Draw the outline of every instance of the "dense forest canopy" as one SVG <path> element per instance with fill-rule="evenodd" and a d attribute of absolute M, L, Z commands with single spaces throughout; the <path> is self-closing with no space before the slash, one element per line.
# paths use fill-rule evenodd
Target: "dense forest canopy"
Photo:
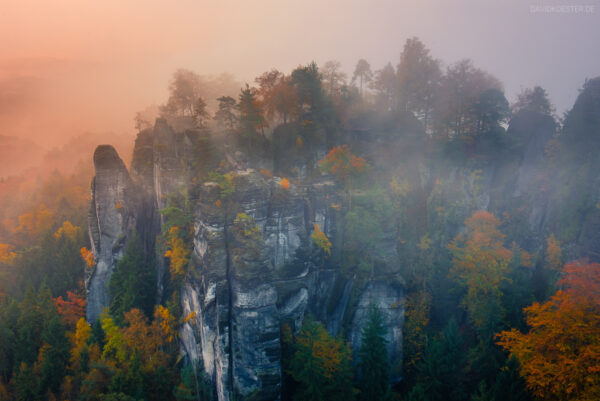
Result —
<path fill-rule="evenodd" d="M 137 136 L 129 173 L 112 147 L 97 149 L 91 197 L 88 189 L 93 173 L 89 163 L 68 166 L 35 180 L 25 175 L 0 180 L 0 400 L 355 400 L 594 400 L 600 398 L 600 184 L 598 180 L 600 141 L 600 78 L 586 80 L 571 111 L 558 117 L 547 92 L 539 86 L 525 89 L 511 105 L 500 80 L 466 59 L 444 66 L 417 37 L 407 40 L 396 62 L 373 68 L 366 59 L 359 59 L 350 78 L 336 61 L 304 64 L 286 73 L 272 68 L 231 94 L 232 77 L 210 79 L 184 68 L 173 73 L 164 104 L 135 114 Z M 250 312 L 239 312 L 252 290 L 268 285 L 275 299 Z M 188 342 L 213 330 L 225 347 L 191 353 Z M 220 306 L 217 329 L 207 324 L 211 302 Z M 103 224 L 112 224 L 111 248 L 104 247 Z M 219 275 L 196 299 L 187 294 Z M 255 327 L 257 342 L 246 337 L 243 326 Z M 71 152 L 68 147 L 54 152 L 57 160 Z M 297 315 L 289 311 L 293 302 L 305 309 Z M 283 219 L 298 235 L 281 229 Z M 255 205 L 268 204 L 267 218 Z M 105 268 L 106 280 L 93 287 Z M 101 191 L 118 180 L 110 194 Z M 270 345 L 257 351 L 252 347 L 257 343 Z M 251 368 L 265 366 L 257 376 Z"/>

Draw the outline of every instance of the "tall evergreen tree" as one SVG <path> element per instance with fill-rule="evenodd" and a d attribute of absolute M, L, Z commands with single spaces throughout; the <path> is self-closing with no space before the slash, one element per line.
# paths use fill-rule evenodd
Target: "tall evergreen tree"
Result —
<path fill-rule="evenodd" d="M 58 394 L 61 384 L 66 373 L 66 369 L 69 359 L 69 343 L 66 334 L 65 328 L 58 314 L 54 314 L 47 322 L 41 336 L 44 344 L 40 352 L 42 381 L 42 391 L 51 390 L 54 394 Z"/>
<path fill-rule="evenodd" d="M 384 399 L 389 389 L 389 368 L 387 350 L 386 345 L 387 341 L 384 337 L 386 329 L 385 328 L 382 314 L 376 305 L 371 304 L 369 309 L 368 316 L 367 325 L 363 328 L 361 346 L 358 353 L 359 359 L 358 365 L 360 370 L 361 378 L 359 385 L 360 395 L 360 401 L 379 401 Z"/>
<path fill-rule="evenodd" d="M 466 396 L 464 385 L 464 352 L 458 326 L 455 320 L 451 319 L 445 329 L 440 338 L 432 341 L 427 348 L 422 362 L 420 366 L 420 374 L 421 382 L 417 386 L 423 388 L 416 391 L 411 392 L 411 397 L 416 400 L 424 394 L 426 400 L 435 401 L 456 401 L 463 400 Z"/>
<path fill-rule="evenodd" d="M 227 129 L 232 130 L 237 119 L 237 117 L 234 111 L 236 107 L 236 103 L 235 99 L 229 96 L 222 96 L 217 99 L 218 103 L 218 110 L 215 114 L 214 119 Z"/>
<path fill-rule="evenodd" d="M 16 374 L 14 380 L 14 393 L 16 401 L 38 401 L 40 398 L 40 382 L 38 377 L 31 366 L 23 362 Z"/>
<path fill-rule="evenodd" d="M 153 257 L 144 251 L 140 238 L 135 234 L 128 242 L 123 258 L 119 261 L 109 283 L 109 288 L 111 297 L 110 308 L 110 312 L 117 322 L 122 322 L 123 313 L 133 308 L 137 308 L 143 311 L 148 317 L 152 316 L 155 299 L 156 287 L 156 275 Z"/>
<path fill-rule="evenodd" d="M 40 333 L 42 329 L 43 319 L 38 307 L 37 300 L 33 287 L 29 287 L 25 293 L 25 297 L 19 306 L 20 314 L 16 324 L 15 366 L 22 362 L 32 364 L 36 360 L 40 343 Z"/>
<path fill-rule="evenodd" d="M 10 377 L 13 367 L 15 336 L 10 326 L 4 320 L 2 315 L 0 315 L 0 381 L 7 382 Z"/>
<path fill-rule="evenodd" d="M 520 365 L 518 359 L 515 357 L 510 357 L 505 366 L 496 377 L 496 380 L 491 389 L 494 401 L 528 401 L 532 398 L 527 394 L 525 380 L 520 375 Z"/>
<path fill-rule="evenodd" d="M 263 131 L 265 122 L 257 101 L 254 89 L 249 87 L 247 83 L 245 88 L 241 90 L 239 97 L 238 109 L 240 114 L 239 117 L 240 130 L 242 135 L 252 137 L 256 135 L 259 129 Z"/>

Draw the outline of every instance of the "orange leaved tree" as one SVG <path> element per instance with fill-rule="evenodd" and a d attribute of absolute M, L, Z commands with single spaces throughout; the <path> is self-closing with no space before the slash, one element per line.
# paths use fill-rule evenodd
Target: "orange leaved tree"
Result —
<path fill-rule="evenodd" d="M 349 197 L 352 191 L 352 179 L 364 171 L 367 167 L 367 163 L 365 159 L 352 154 L 348 145 L 345 144 L 332 148 L 329 152 L 323 159 L 319 161 L 319 166 L 322 170 L 335 176 L 337 180 L 343 184 Z M 351 207 L 351 199 L 349 198 L 350 205 Z"/>
<path fill-rule="evenodd" d="M 563 269 L 564 275 L 558 286 L 563 288 L 558 291 L 545 303 L 535 303 L 524 309 L 527 323 L 531 328 L 527 334 L 514 329 L 501 332 L 498 336 L 500 345 L 521 361 L 521 373 L 525 378 L 528 388 L 539 398 L 545 400 L 600 400 L 600 263 L 569 263 Z"/>
<path fill-rule="evenodd" d="M 508 280 L 509 267 L 513 255 L 512 251 L 504 247 L 504 236 L 496 227 L 501 223 L 494 215 L 486 211 L 475 211 L 472 216 L 465 221 L 466 233 L 458 235 L 448 246 L 453 255 L 453 267 L 451 273 L 466 288 L 466 294 L 462 303 L 469 313 L 475 327 L 482 333 L 495 333 L 494 327 L 500 320 L 503 313 L 501 303 L 502 292 L 501 284 Z"/>

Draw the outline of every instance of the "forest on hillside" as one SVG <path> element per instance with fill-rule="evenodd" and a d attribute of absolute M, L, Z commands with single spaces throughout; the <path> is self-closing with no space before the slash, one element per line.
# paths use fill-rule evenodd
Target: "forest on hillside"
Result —
<path fill-rule="evenodd" d="M 547 92 L 539 86 L 526 89 L 510 104 L 501 81 L 466 59 L 444 66 L 418 38 L 407 39 L 398 61 L 374 70 L 364 58 L 358 61 L 351 77 L 344 73 L 339 62 L 309 63 L 286 73 L 272 68 L 231 94 L 231 78 L 215 80 L 185 69 L 177 70 L 168 84 L 169 96 L 163 105 L 138 112 L 132 122 L 138 132 L 134 151 L 124 155 L 136 189 L 149 192 L 164 150 L 174 151 L 160 196 L 154 199 L 159 214 L 142 222 L 138 214 L 125 236 L 115 239 L 114 266 L 104 287 L 109 299 L 97 318 L 89 312 L 90 283 L 102 256 L 88 216 L 98 219 L 99 192 L 89 193 L 94 172 L 91 145 L 103 145 L 95 139 L 75 141 L 46 158 L 64 160 L 84 152 L 80 164 L 70 163 L 39 176 L 16 175 L 0 179 L 0 400 L 87 400 L 91 401 L 265 399 L 331 401 L 409 401 L 600 400 L 600 96 L 600 77 L 584 81 L 577 101 L 566 115 L 557 115 Z M 230 372 L 222 391 L 217 374 L 206 371 L 207 352 L 195 360 L 183 345 L 185 332 L 205 318 L 184 303 L 186 283 L 210 276 L 199 260 L 199 236 L 215 221 L 223 226 L 228 275 L 257 286 L 266 280 L 277 288 L 277 325 L 274 339 L 277 344 L 274 393 L 263 392 L 269 377 L 252 393 L 242 391 L 244 376 L 235 372 L 233 326 L 251 323 L 229 317 Z M 291 255 L 281 259 L 268 248 L 267 229 L 248 210 L 264 196 L 256 188 L 269 188 L 269 209 L 284 217 L 292 204 L 307 222 Z M 283 319 L 286 304 L 298 288 L 291 288 L 303 271 L 335 274 L 322 305 L 310 300 L 301 318 Z M 402 298 L 384 307 L 375 299 L 363 306 L 365 290 L 383 281 Z M 109 207 L 124 222 L 134 207 L 119 200 Z M 172 142 L 160 139 L 158 126 L 172 130 Z M 326 319 L 339 309 L 344 311 L 335 325 Z M 394 338 L 400 338 L 400 355 L 394 351 Z M 401 316 L 391 328 L 390 316 Z M 315 205 L 327 211 L 322 219 Z"/>

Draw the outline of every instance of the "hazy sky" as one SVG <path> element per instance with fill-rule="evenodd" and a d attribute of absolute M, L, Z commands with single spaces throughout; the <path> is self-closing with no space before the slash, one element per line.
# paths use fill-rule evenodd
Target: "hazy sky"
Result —
<path fill-rule="evenodd" d="M 600 0 L 440 0 L 436 1 L 398 0 L 393 1 L 375 0 L 212 0 L 0 0 L 0 135 L 26 136 L 47 145 L 83 131 L 133 132 L 133 114 L 146 106 L 164 101 L 169 76 L 178 67 L 190 68 L 202 74 L 215 74 L 225 71 L 251 83 L 255 76 L 272 67 L 288 72 L 296 66 L 314 60 L 319 64 L 331 59 L 338 59 L 349 73 L 358 58 L 366 58 L 376 70 L 389 61 L 396 65 L 404 40 L 417 35 L 445 65 L 467 57 L 503 81 L 510 101 L 520 89 L 538 84 L 546 88 L 560 113 L 571 106 L 585 78 L 600 75 Z M 532 5 L 593 5 L 591 12 L 532 12 Z"/>

